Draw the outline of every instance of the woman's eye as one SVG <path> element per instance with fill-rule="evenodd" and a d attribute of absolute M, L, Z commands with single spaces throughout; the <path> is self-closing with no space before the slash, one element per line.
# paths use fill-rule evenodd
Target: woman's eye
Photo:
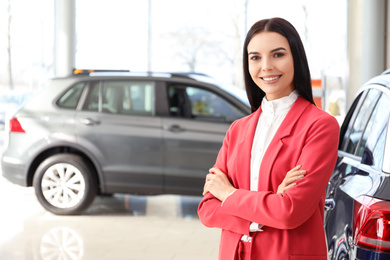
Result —
<path fill-rule="evenodd" d="M 258 56 L 252 56 L 250 59 L 250 60 L 255 61 L 262 59 Z"/>
<path fill-rule="evenodd" d="M 282 53 L 275 53 L 274 56 L 276 58 L 282 57 L 285 55 Z"/>

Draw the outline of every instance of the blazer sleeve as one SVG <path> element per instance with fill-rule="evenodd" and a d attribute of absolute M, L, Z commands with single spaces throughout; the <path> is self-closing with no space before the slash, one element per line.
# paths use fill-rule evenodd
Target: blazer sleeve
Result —
<path fill-rule="evenodd" d="M 306 134 L 303 147 L 295 147 L 295 149 L 301 149 L 298 159 L 297 165 L 301 165 L 307 172 L 304 178 L 297 182 L 297 186 L 290 189 L 282 195 L 269 191 L 252 192 L 247 190 L 239 189 L 234 193 L 224 202 L 223 206 L 215 210 L 217 214 L 213 222 L 208 219 L 206 223 L 210 223 L 219 222 L 218 217 L 229 215 L 235 218 L 224 218 L 229 220 L 237 218 L 251 221 L 275 228 L 282 229 L 293 229 L 303 224 L 314 212 L 319 206 L 324 205 L 320 203 L 324 197 L 327 184 L 337 159 L 339 131 L 339 126 L 336 120 L 330 116 L 326 116 L 319 119 L 311 124 Z M 272 167 L 277 170 L 278 165 L 276 164 Z M 212 203 L 218 204 L 211 199 Z"/>
<path fill-rule="evenodd" d="M 208 227 L 214 227 L 222 229 L 231 231 L 236 233 L 249 235 L 249 227 L 251 222 L 239 216 L 225 212 L 222 208 L 222 202 L 216 198 L 210 193 L 207 193 L 203 198 L 198 207 L 198 215 L 202 224 Z M 222 171 L 228 175 L 227 162 L 227 153 L 229 145 L 230 139 L 230 130 L 234 124 L 234 122 L 227 132 L 221 148 L 217 157 L 216 164 L 213 166 L 218 168 Z"/>

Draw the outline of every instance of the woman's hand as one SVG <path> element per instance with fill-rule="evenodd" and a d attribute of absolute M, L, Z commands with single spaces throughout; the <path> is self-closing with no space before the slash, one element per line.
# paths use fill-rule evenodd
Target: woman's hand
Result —
<path fill-rule="evenodd" d="M 236 190 L 227 177 L 222 171 L 217 168 L 210 168 L 209 173 L 206 177 L 206 181 L 204 186 L 203 195 L 204 195 L 208 192 L 209 192 L 215 196 L 215 197 L 221 201 L 223 201 L 235 190 Z"/>
<path fill-rule="evenodd" d="M 286 192 L 289 189 L 297 185 L 296 182 L 297 181 L 303 178 L 306 173 L 306 171 L 304 170 L 300 170 L 301 166 L 302 165 L 299 165 L 295 167 L 288 172 L 287 172 L 286 176 L 282 182 L 278 187 L 277 194 L 282 194 Z"/>

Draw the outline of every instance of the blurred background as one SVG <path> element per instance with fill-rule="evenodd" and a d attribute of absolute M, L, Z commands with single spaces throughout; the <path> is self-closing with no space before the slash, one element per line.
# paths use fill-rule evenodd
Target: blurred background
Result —
<path fill-rule="evenodd" d="M 44 86 L 50 77 L 68 75 L 71 68 L 88 69 L 128 69 L 132 71 L 183 72 L 194 72 L 205 73 L 222 81 L 232 83 L 239 87 L 243 87 L 241 68 L 242 42 L 249 27 L 258 20 L 277 16 L 288 19 L 299 31 L 307 52 L 313 79 L 320 80 L 323 88 L 329 89 L 342 89 L 344 94 L 321 93 L 327 99 L 324 104 L 325 108 L 336 99 L 342 100 L 339 109 L 343 112 L 359 86 L 371 77 L 380 73 L 387 67 L 389 51 L 385 44 L 385 25 L 388 21 L 387 0 L 328 0 L 279 0 L 273 1 L 251 0 L 205 0 L 191 1 L 169 0 L 146 0 L 142 1 L 130 0 L 70 0 L 66 1 L 54 0 L 0 0 L 0 53 L 2 58 L 0 62 L 0 88 L 4 91 L 23 88 L 31 91 Z"/>
<path fill-rule="evenodd" d="M 348 21 L 348 0 L 315 1 L 301 0 L 288 1 L 284 0 L 271 1 L 251 0 L 205 0 L 191 1 L 169 0 L 111 0 L 70 0 L 66 1 L 42 0 L 0 0 L 0 7 L 0 50 L 2 58 L 0 62 L 0 88 L 4 91 L 16 90 L 33 91 L 44 86 L 51 77 L 69 75 L 73 68 L 84 69 L 124 69 L 134 71 L 175 72 L 195 72 L 207 74 L 223 82 L 232 83 L 239 87 L 243 87 L 241 64 L 242 43 L 247 31 L 253 23 L 263 18 L 282 17 L 290 21 L 298 30 L 306 49 L 313 79 L 317 80 L 317 86 L 326 77 L 334 88 L 345 89 L 348 69 L 347 35 Z M 345 111 L 345 104 L 341 104 L 341 110 Z"/>

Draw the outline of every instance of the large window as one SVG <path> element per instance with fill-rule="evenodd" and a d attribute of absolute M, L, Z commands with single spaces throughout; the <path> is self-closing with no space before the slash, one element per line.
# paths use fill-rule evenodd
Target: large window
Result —
<path fill-rule="evenodd" d="M 72 109 L 76 109 L 77 106 L 83 90 L 85 83 L 78 83 L 78 84 L 71 88 L 66 92 L 62 95 L 62 97 L 58 100 L 57 104 L 59 107 Z"/>
<path fill-rule="evenodd" d="M 344 147 L 344 151 L 351 154 L 356 154 L 362 136 L 368 122 L 376 105 L 378 98 L 380 94 L 380 91 L 375 89 L 371 89 L 366 96 L 359 110 L 354 112 L 358 113 L 353 123 L 351 120 L 349 128 L 351 130 L 346 132 L 346 136 L 344 138 L 342 147 Z"/>
<path fill-rule="evenodd" d="M 169 108 L 171 116 L 184 117 L 189 117 L 193 119 L 218 121 L 227 122 L 231 122 L 246 115 L 231 103 L 220 96 L 214 93 L 204 89 L 191 86 L 170 86 L 168 90 L 169 102 L 170 108 Z"/>
<path fill-rule="evenodd" d="M 372 166 L 380 171 L 382 167 L 385 147 L 386 133 L 387 133 L 389 116 L 390 112 L 389 108 L 390 100 L 385 94 L 382 94 L 375 108 L 371 117 L 363 134 L 361 141 L 357 150 L 357 155 L 362 157 L 362 163 Z"/>
<path fill-rule="evenodd" d="M 99 111 L 107 113 L 134 115 L 153 115 L 154 111 L 154 85 L 152 82 L 136 81 L 105 81 L 100 84 L 96 83 L 92 86 L 83 109 L 91 111 Z"/>
<path fill-rule="evenodd" d="M 354 112 L 356 115 L 355 120 L 349 123 L 349 131 L 347 131 L 343 141 L 343 150 L 348 153 L 352 154 L 361 158 L 362 163 L 373 167 L 378 170 L 381 170 L 382 166 L 385 147 L 386 134 L 387 132 L 390 113 L 388 106 L 390 104 L 390 100 L 388 96 L 377 89 L 369 89 L 367 94 L 359 110 Z"/>

